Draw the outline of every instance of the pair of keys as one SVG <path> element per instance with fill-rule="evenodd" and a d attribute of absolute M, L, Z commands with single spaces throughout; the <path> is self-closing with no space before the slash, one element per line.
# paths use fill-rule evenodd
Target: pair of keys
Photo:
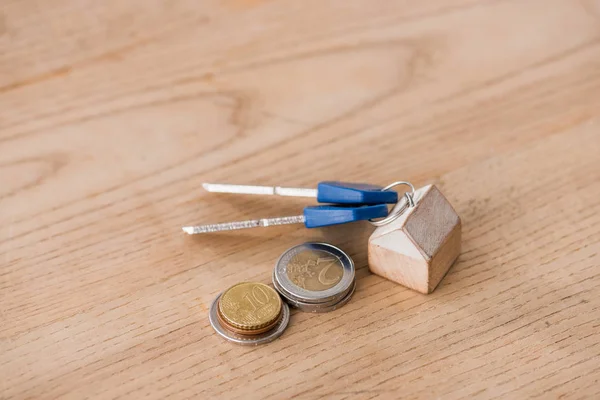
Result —
<path fill-rule="evenodd" d="M 319 183 L 317 189 L 259 186 L 203 183 L 203 188 L 209 192 L 241 194 L 271 195 L 316 198 L 318 203 L 330 203 L 330 205 L 312 206 L 305 207 L 302 215 L 212 224 L 193 226 L 187 226 L 182 228 L 187 234 L 195 234 L 297 223 L 303 223 L 307 229 L 347 223 L 362 220 L 369 220 L 373 225 L 378 226 L 384 225 L 399 217 L 409 207 L 414 206 L 413 196 L 414 188 L 410 183 L 402 181 L 395 182 L 385 187 L 367 184 L 330 181 Z M 397 185 L 405 185 L 410 187 L 411 191 L 404 193 L 404 201 L 400 207 L 394 207 L 393 211 L 389 214 L 387 204 L 397 204 L 399 200 L 398 192 L 390 190 Z"/>

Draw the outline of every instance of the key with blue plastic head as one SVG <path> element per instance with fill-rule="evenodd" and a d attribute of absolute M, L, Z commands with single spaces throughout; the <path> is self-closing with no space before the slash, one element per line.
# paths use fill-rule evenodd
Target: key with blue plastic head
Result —
<path fill-rule="evenodd" d="M 242 194 L 272 195 L 283 196 L 306 197 L 316 198 L 319 203 L 348 204 L 360 204 L 364 205 L 381 204 L 393 204 L 398 202 L 398 193 L 394 191 L 383 190 L 384 188 L 379 186 L 362 183 L 354 183 L 334 181 L 319 182 L 317 189 L 281 187 L 226 184 L 203 183 L 204 189 L 210 192 Z"/>
<path fill-rule="evenodd" d="M 387 217 L 388 211 L 386 204 L 375 204 L 377 205 L 355 206 L 337 206 L 333 205 L 311 206 L 304 208 L 303 215 L 291 216 L 232 222 L 183 227 L 182 229 L 189 234 L 195 234 L 234 230 L 250 228 L 299 223 L 304 223 L 305 227 L 310 228 L 314 228 L 347 223 L 356 221 Z"/>

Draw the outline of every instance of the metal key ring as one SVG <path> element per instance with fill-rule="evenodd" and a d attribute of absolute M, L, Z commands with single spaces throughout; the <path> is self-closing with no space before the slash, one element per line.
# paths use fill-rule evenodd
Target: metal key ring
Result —
<path fill-rule="evenodd" d="M 377 227 L 389 224 L 398 218 L 410 207 L 414 207 L 414 194 L 415 190 L 413 185 L 411 183 L 404 181 L 396 181 L 380 190 L 387 191 L 397 186 L 404 185 L 409 186 L 412 192 L 405 192 L 402 200 L 398 201 L 388 216 L 380 220 L 375 221 L 371 219 L 368 221 L 373 225 Z"/>

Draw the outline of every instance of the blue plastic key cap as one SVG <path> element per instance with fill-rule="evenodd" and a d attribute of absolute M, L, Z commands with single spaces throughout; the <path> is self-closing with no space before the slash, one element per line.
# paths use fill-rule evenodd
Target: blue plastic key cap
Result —
<path fill-rule="evenodd" d="M 325 181 L 319 183 L 317 189 L 317 202 L 322 203 L 349 204 L 392 204 L 398 202 L 398 193 L 395 191 L 381 191 L 382 187 L 374 185 L 361 183 L 353 183 L 333 181 Z"/>
<path fill-rule="evenodd" d="M 346 223 L 362 220 L 385 217 L 389 214 L 386 204 L 376 204 L 378 205 L 360 206 L 353 207 L 343 206 L 311 206 L 304 209 L 305 226 L 308 228 L 313 228 Z"/>

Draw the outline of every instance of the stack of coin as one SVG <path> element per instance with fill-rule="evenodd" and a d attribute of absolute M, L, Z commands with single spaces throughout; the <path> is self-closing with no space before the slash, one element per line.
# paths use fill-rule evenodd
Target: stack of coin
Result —
<path fill-rule="evenodd" d="M 290 313 L 287 304 L 283 303 L 277 292 L 266 284 L 251 282 L 244 282 L 233 286 L 222 293 L 214 300 L 210 310 L 209 318 L 211 324 L 217 333 L 229 341 L 246 345 L 254 345 L 269 342 L 280 336 L 288 325 Z"/>
<path fill-rule="evenodd" d="M 294 247 L 286 251 L 279 259 L 273 273 L 273 283 L 275 288 L 289 304 L 305 312 L 328 312 L 337 309 L 349 301 L 355 289 L 355 270 L 353 261 L 346 253 L 334 246 L 324 243 L 306 243 Z"/>

